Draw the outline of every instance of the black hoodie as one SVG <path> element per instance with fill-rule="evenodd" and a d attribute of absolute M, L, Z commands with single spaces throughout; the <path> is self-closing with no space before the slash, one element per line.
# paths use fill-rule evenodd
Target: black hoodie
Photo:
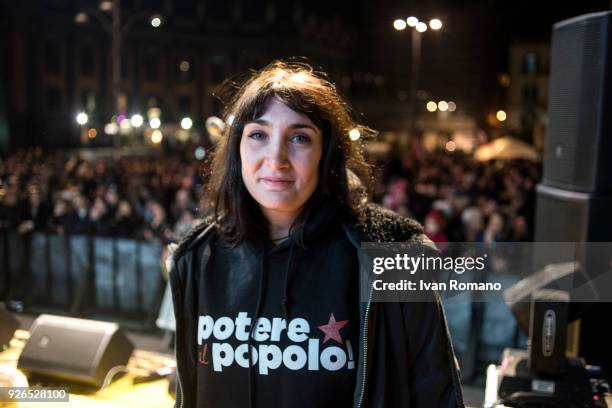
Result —
<path fill-rule="evenodd" d="M 197 407 L 302 407 L 325 406 L 352 407 L 356 376 L 356 362 L 359 326 L 357 259 L 356 251 L 342 230 L 340 220 L 330 207 L 308 220 L 304 232 L 294 231 L 287 240 L 274 247 L 268 240 L 258 245 L 246 242 L 232 248 L 220 238 L 214 244 L 207 275 L 200 276 L 197 324 L 198 330 Z M 250 351 L 253 364 L 248 365 Z"/>
<path fill-rule="evenodd" d="M 305 248 L 300 248 L 294 239 L 272 250 L 246 243 L 225 253 L 214 224 L 205 224 L 194 231 L 173 253 L 168 262 L 176 321 L 177 407 L 214 406 L 300 406 L 326 406 L 333 405 L 364 407 L 463 407 L 457 367 L 440 301 L 437 295 L 430 302 L 391 303 L 357 302 L 360 289 L 348 271 L 358 280 L 358 265 L 364 262 L 359 242 L 424 242 L 419 224 L 378 207 L 367 205 L 364 223 L 343 221 L 340 229 L 335 216 L 318 222 L 322 235 L 305 233 Z M 249 380 L 248 355 L 249 329 L 245 322 L 256 315 L 265 317 L 270 322 L 270 329 L 264 321 L 256 338 L 249 341 L 259 352 Z M 282 331 L 283 307 L 284 287 L 288 288 L 287 316 L 290 327 Z M 212 341 L 227 345 L 217 347 L 217 368 L 224 370 L 213 373 Z M 271 345 L 277 346 L 286 356 L 279 365 Z M 267 359 L 266 368 L 259 368 L 261 346 Z M 218 372 L 230 374 L 214 384 L 213 376 Z M 359 339 L 355 340 L 353 322 L 358 319 Z M 321 266 L 323 273 L 311 272 L 308 265 Z M 319 370 L 309 370 L 317 359 L 310 356 L 319 356 Z M 357 316 L 351 315 L 353 300 L 359 308 Z M 302 369 L 303 354 L 297 347 L 306 351 L 307 361 Z M 311 341 L 318 342 L 319 348 L 307 349 Z M 351 357 L 354 362 L 356 381 L 352 374 Z M 353 357 L 349 356 L 348 339 L 351 343 Z M 202 364 L 210 371 L 206 375 L 201 368 Z M 328 286 L 324 283 L 326 278 L 332 279 Z"/>

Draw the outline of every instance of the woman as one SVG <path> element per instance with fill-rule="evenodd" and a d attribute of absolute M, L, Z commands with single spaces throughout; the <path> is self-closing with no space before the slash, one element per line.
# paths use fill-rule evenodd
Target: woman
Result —
<path fill-rule="evenodd" d="M 350 129 L 358 129 L 363 136 L 371 130 L 357 126 L 332 84 L 305 64 L 275 62 L 255 74 L 238 89 L 226 112 L 228 127 L 213 160 L 210 189 L 215 201 L 215 215 L 201 224 L 175 249 L 168 261 L 176 321 L 177 407 L 326 407 L 331 406 L 388 407 L 411 406 L 434 407 L 463 406 L 456 365 L 439 300 L 428 303 L 382 303 L 360 302 L 359 267 L 362 257 L 360 241 L 424 241 L 419 224 L 375 206 L 365 204 L 350 167 L 358 172 L 364 165 L 357 144 L 348 137 Z"/>

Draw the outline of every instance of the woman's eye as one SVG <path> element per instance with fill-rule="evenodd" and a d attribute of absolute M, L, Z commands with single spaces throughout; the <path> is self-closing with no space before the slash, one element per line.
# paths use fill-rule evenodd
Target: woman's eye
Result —
<path fill-rule="evenodd" d="M 248 137 L 254 140 L 261 140 L 266 136 L 261 132 L 257 131 L 253 131 L 255 132 L 250 133 Z"/>
<path fill-rule="evenodd" d="M 307 143 L 310 141 L 310 137 L 306 135 L 300 134 L 293 136 L 290 140 L 295 143 L 302 144 Z"/>

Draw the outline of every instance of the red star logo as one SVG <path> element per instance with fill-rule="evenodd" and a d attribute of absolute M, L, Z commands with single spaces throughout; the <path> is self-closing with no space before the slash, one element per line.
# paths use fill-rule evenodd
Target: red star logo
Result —
<path fill-rule="evenodd" d="M 323 344 L 327 342 L 330 338 L 334 340 L 341 344 L 343 343 L 342 338 L 339 332 L 340 329 L 350 322 L 347 320 L 337 322 L 332 312 L 330 316 L 329 322 L 325 325 L 318 326 L 319 329 L 325 333 L 325 337 L 323 341 Z"/>

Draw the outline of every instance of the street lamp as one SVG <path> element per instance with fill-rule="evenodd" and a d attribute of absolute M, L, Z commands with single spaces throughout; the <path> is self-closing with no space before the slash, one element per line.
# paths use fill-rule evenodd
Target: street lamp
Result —
<path fill-rule="evenodd" d="M 163 20 L 162 16 L 158 14 L 154 14 L 151 18 L 151 19 L 150 23 L 152 27 L 157 28 L 161 26 L 163 22 Z"/>
<path fill-rule="evenodd" d="M 149 126 L 153 129 L 158 129 L 161 125 L 161 121 L 158 117 L 154 117 L 149 120 Z"/>
<path fill-rule="evenodd" d="M 396 19 L 393 24 L 395 29 L 399 31 L 400 31 L 405 29 L 407 24 L 406 23 L 403 19 Z"/>
<path fill-rule="evenodd" d="M 444 112 L 454 112 L 456 109 L 456 103 L 452 101 L 445 101 L 443 100 L 438 102 L 432 101 L 427 102 L 426 107 L 427 111 L 432 112 L 432 113 L 437 111 Z"/>
<path fill-rule="evenodd" d="M 143 117 L 139 114 L 134 114 L 130 119 L 130 123 L 132 127 L 138 128 L 143 125 L 144 121 Z"/>
<path fill-rule="evenodd" d="M 87 124 L 88 120 L 88 116 L 85 112 L 81 112 L 76 115 L 76 120 L 79 125 L 83 126 L 83 125 Z"/>
<path fill-rule="evenodd" d="M 83 24 L 89 22 L 89 16 L 95 18 L 111 37 L 111 58 L 112 62 L 111 79 L 111 89 L 113 104 L 113 110 L 117 115 L 122 114 L 121 110 L 120 95 L 121 71 L 121 50 L 123 38 L 132 26 L 136 20 L 145 16 L 151 16 L 151 25 L 156 28 L 162 25 L 163 20 L 161 15 L 152 13 L 149 11 L 144 11 L 133 14 L 126 20 L 122 22 L 120 0 L 104 0 L 99 3 L 99 9 L 87 8 L 75 15 L 74 21 L 79 24 Z M 110 11 L 111 14 L 110 19 L 106 13 Z"/>
<path fill-rule="evenodd" d="M 421 49 L 422 43 L 422 35 L 428 28 L 427 24 L 421 21 L 416 16 L 411 16 L 405 19 L 407 26 L 411 28 L 411 50 L 412 54 L 411 57 L 412 64 L 411 75 L 410 94 L 409 98 L 410 102 L 410 113 L 409 118 L 410 120 L 411 132 L 415 134 L 416 128 L 417 102 L 416 94 L 418 90 L 418 86 L 420 73 Z M 439 30 L 442 26 L 441 20 L 435 18 L 430 21 L 429 27 L 433 30 Z M 394 21 L 394 28 L 399 31 L 402 31 L 395 25 L 399 21 L 404 21 L 399 19 Z"/>
<path fill-rule="evenodd" d="M 416 31 L 420 33 L 427 31 L 427 25 L 423 22 L 419 22 L 415 27 Z"/>
<path fill-rule="evenodd" d="M 418 18 L 411 16 L 406 19 L 407 23 L 408 26 L 414 28 L 419 22 Z"/>
<path fill-rule="evenodd" d="M 429 23 L 429 27 L 433 30 L 438 30 L 442 28 L 442 23 L 440 19 L 434 18 L 435 19 L 431 19 Z"/>
<path fill-rule="evenodd" d="M 187 130 L 191 129 L 193 123 L 191 119 L 188 117 L 186 117 L 182 119 L 180 123 L 182 129 Z"/>

